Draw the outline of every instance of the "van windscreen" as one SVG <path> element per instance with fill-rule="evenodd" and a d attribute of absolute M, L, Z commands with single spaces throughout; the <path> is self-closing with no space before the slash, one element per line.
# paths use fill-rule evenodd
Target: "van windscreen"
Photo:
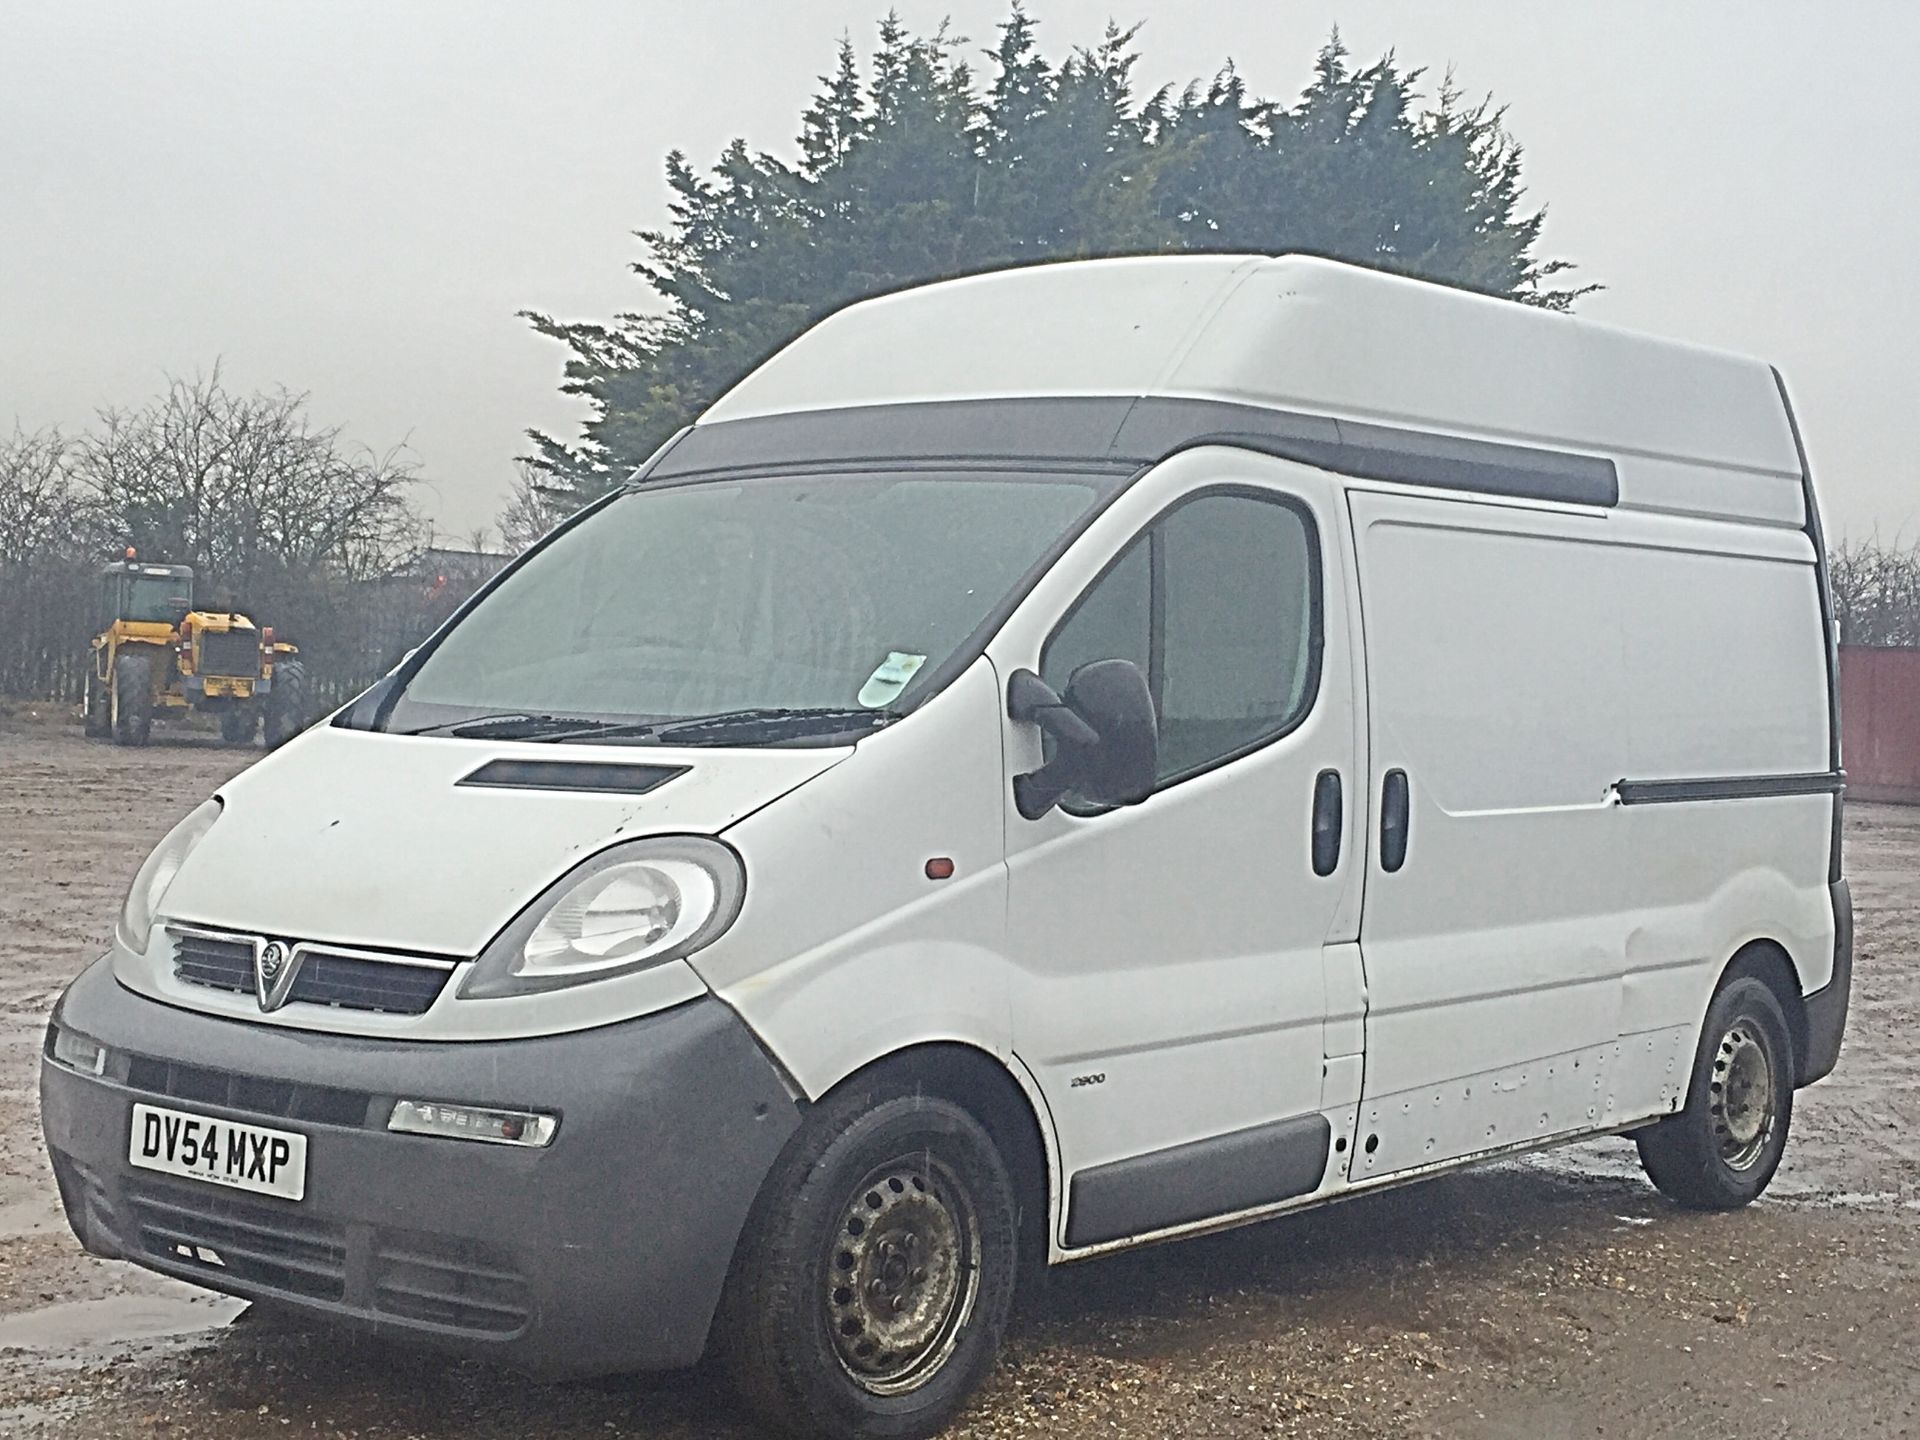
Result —
<path fill-rule="evenodd" d="M 669 743 L 797 743 L 865 732 L 924 699 L 980 628 L 1120 481 L 1113 475 L 931 471 L 741 478 L 633 490 L 548 541 L 477 604 L 421 661 L 382 726 L 390 730 L 552 740 L 608 738 Z"/>

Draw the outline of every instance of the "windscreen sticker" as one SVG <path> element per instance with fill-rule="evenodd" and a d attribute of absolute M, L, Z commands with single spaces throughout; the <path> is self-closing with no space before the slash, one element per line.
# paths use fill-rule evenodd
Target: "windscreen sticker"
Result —
<path fill-rule="evenodd" d="M 886 705 L 898 696 L 926 661 L 926 655 L 901 652 L 890 652 L 887 657 L 875 670 L 858 693 L 858 701 L 863 707 L 876 708 Z"/>

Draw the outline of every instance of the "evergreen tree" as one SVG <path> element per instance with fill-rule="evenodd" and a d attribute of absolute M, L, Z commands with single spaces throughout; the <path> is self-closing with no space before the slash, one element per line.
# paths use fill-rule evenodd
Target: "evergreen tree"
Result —
<path fill-rule="evenodd" d="M 1562 284 L 1570 264 L 1537 256 L 1543 211 L 1525 211 L 1520 151 L 1491 100 L 1468 107 L 1449 74 L 1423 109 L 1419 70 L 1402 67 L 1393 53 L 1357 69 L 1336 30 L 1318 54 L 1311 83 L 1291 106 L 1255 96 L 1230 61 L 1209 82 L 1135 98 L 1136 28 L 1109 25 L 1099 42 L 1051 65 L 1040 52 L 1035 19 L 1016 0 L 987 58 L 991 75 L 982 86 L 947 27 L 918 38 L 889 13 L 864 76 L 848 38 L 801 119 L 793 165 L 734 141 L 704 175 L 677 150 L 666 158 L 671 223 L 639 235 L 645 254 L 635 266 L 658 308 L 580 324 L 529 312 L 532 325 L 569 348 L 563 391 L 586 398 L 594 410 L 577 444 L 532 432 L 540 492 L 557 513 L 604 492 L 764 357 L 821 317 L 854 299 L 1009 264 L 1126 253 L 1303 251 L 1354 261 L 1560 310 L 1594 287 Z"/>

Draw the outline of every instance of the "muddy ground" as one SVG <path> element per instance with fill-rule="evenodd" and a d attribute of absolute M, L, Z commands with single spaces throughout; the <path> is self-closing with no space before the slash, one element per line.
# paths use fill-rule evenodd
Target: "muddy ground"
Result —
<path fill-rule="evenodd" d="M 1628 1142 L 1613 1140 L 1438 1180 L 1293 1219 L 1058 1272 L 1020 1318 L 997 1376 L 957 1429 L 960 1436 L 1110 1437 L 1397 1436 L 1523 1440 L 1920 1435 L 1920 810 L 1853 806 L 1846 849 L 1860 917 L 1854 1012 L 1838 1075 L 1801 1095 L 1792 1146 L 1770 1197 L 1742 1214 L 1706 1216 L 1675 1210 L 1641 1180 Z M 59 1437 L 461 1437 L 747 1437 L 754 1433 L 709 1374 L 542 1387 L 490 1368 L 405 1353 L 279 1319 L 81 1252 L 65 1229 L 39 1147 L 34 1079 L 45 1016 L 60 986 L 102 948 L 133 868 L 174 819 L 248 760 L 208 739 L 162 731 L 143 753 L 87 743 L 66 725 L 21 714 L 0 719 L 0 1435 Z"/>

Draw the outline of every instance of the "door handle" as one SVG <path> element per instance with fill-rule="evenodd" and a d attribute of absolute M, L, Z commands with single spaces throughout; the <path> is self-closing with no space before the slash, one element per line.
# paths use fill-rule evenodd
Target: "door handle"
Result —
<path fill-rule="evenodd" d="M 1312 869 L 1317 876 L 1329 876 L 1337 867 L 1340 854 L 1343 822 L 1342 783 L 1339 771 L 1328 769 L 1320 772 L 1315 781 L 1311 825 Z"/>
<path fill-rule="evenodd" d="M 1387 772 L 1383 780 L 1380 849 L 1381 867 L 1387 873 L 1397 872 L 1404 863 L 1408 847 L 1410 827 L 1410 788 L 1405 770 L 1394 769 Z"/>

